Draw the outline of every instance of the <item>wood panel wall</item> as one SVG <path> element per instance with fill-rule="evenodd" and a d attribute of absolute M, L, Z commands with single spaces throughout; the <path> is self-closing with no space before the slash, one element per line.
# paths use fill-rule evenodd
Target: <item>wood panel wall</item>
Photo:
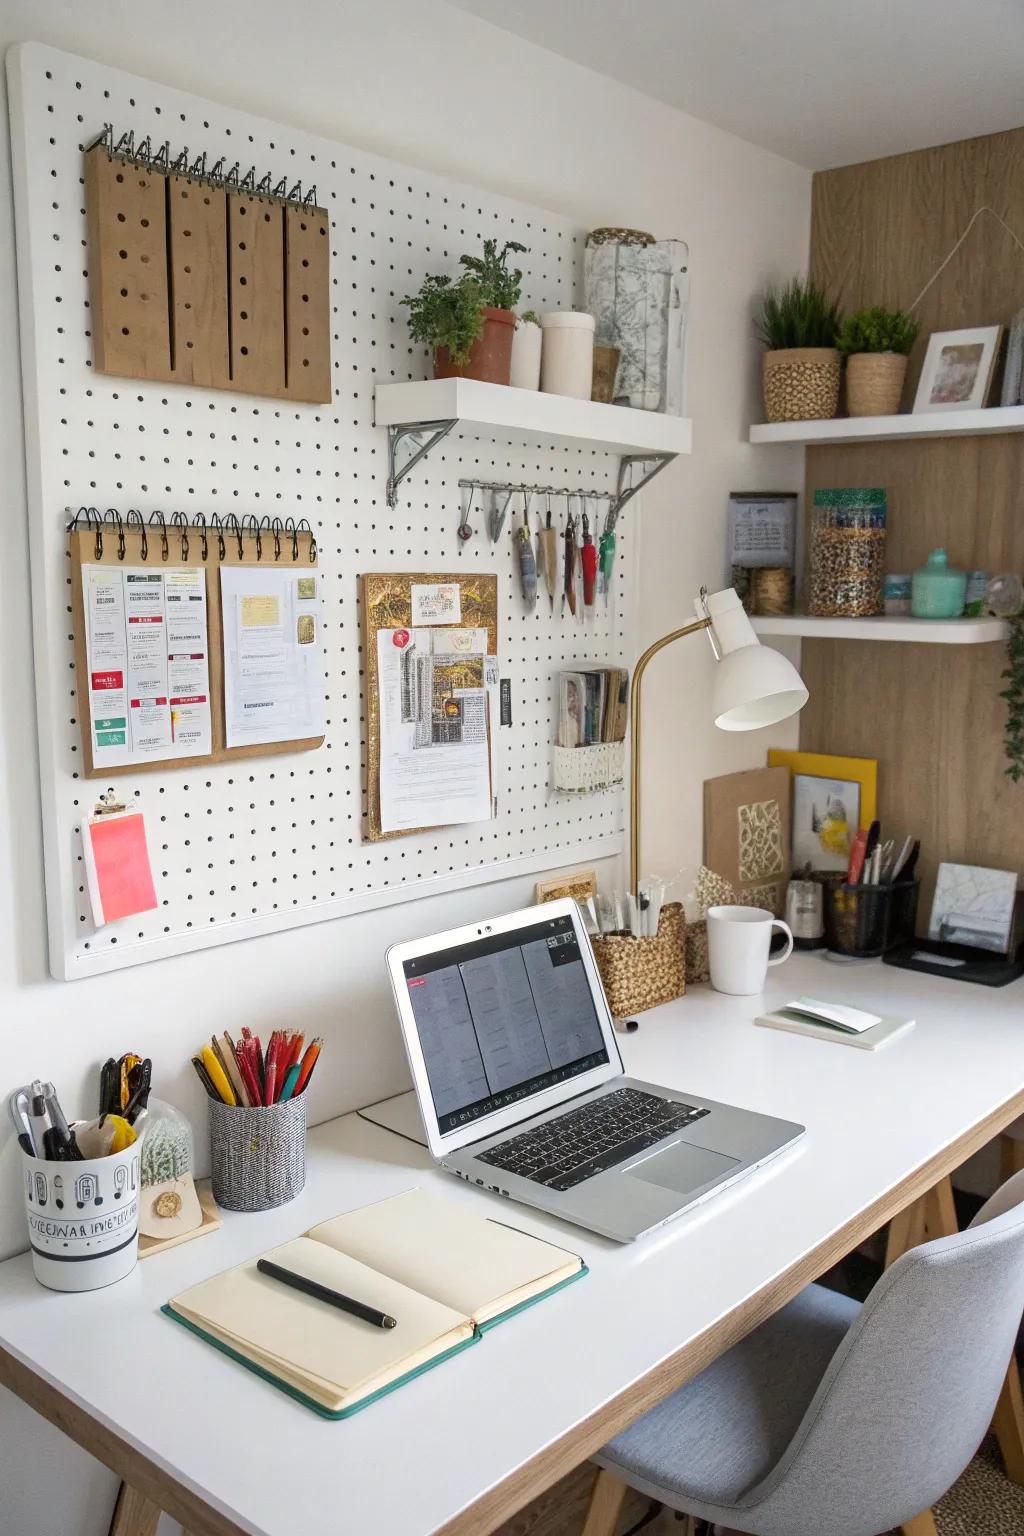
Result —
<path fill-rule="evenodd" d="M 1002 646 L 963 647 L 816 640 L 803 642 L 803 670 L 811 696 L 800 721 L 803 749 L 876 757 L 879 761 L 879 804 L 888 834 L 911 832 L 922 839 L 923 886 L 918 928 L 927 924 L 937 863 L 943 859 L 1024 870 L 1024 783 L 1014 786 L 1003 774 Z M 978 208 L 989 205 L 1024 239 L 1024 129 L 816 174 L 812 199 L 811 270 L 848 312 L 868 304 L 908 308 Z M 1024 434 L 902 443 L 825 446 L 807 450 L 807 508 L 817 487 L 883 485 L 888 491 L 888 570 L 914 570 L 932 548 L 943 544 L 957 567 L 1024 572 L 1024 440 Z M 912 403 L 929 332 L 1007 321 L 1024 305 L 1024 255 L 997 222 L 986 213 L 920 305 L 921 334 L 911 359 L 902 408 Z"/>

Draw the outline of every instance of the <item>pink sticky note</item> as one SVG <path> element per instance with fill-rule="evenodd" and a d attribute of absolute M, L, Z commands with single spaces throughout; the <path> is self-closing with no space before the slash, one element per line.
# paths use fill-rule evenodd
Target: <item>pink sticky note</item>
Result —
<path fill-rule="evenodd" d="M 158 905 L 152 874 L 143 814 L 136 812 L 125 815 L 98 819 L 83 826 L 83 846 L 88 888 L 94 923 L 98 927 L 121 918 L 153 909 Z"/>

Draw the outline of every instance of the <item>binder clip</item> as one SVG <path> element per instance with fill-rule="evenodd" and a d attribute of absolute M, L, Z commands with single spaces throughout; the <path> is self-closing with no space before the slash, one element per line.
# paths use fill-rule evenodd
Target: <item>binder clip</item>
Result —
<path fill-rule="evenodd" d="M 94 810 L 94 817 L 99 818 L 106 816 L 123 813 L 127 807 L 118 798 L 112 786 L 106 793 L 100 795 Z"/>

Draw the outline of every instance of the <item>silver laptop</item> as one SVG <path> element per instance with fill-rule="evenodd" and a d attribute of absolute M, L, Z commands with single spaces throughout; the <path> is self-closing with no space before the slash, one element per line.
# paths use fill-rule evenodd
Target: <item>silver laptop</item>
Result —
<path fill-rule="evenodd" d="M 566 899 L 390 948 L 387 959 L 429 1150 L 443 1168 L 494 1193 L 541 1209 L 622 1242 L 633 1240 L 669 1221 L 771 1159 L 805 1133 L 797 1124 L 626 1077 L 587 931 L 575 901 Z"/>

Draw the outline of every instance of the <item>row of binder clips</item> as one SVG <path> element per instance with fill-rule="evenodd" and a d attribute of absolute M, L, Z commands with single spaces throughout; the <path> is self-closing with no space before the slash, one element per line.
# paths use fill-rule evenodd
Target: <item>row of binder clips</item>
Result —
<path fill-rule="evenodd" d="M 126 556 L 126 535 L 133 530 L 140 536 L 139 556 L 143 562 L 149 558 L 150 530 L 154 530 L 162 562 L 170 559 L 170 538 L 180 539 L 181 562 L 188 561 L 193 537 L 197 539 L 201 560 L 207 561 L 211 537 L 216 539 L 218 559 L 225 560 L 228 540 L 236 542 L 239 560 L 243 555 L 243 540 L 253 539 L 257 560 L 262 560 L 265 541 L 276 562 L 290 549 L 291 559 L 297 562 L 300 556 L 300 537 L 308 536 L 308 561 L 315 564 L 317 557 L 316 538 L 307 520 L 266 516 L 259 520 L 253 513 L 242 517 L 196 514 L 191 520 L 182 512 L 172 513 L 169 524 L 161 511 L 152 512 L 147 520 L 138 510 L 130 510 L 123 516 L 115 508 L 102 512 L 92 507 L 81 507 L 68 523 L 68 532 L 83 528 L 93 531 L 95 560 L 103 559 L 105 534 L 117 539 L 117 559 L 123 561 Z"/>
<path fill-rule="evenodd" d="M 113 124 L 106 123 L 101 133 L 88 148 L 103 147 L 113 157 L 127 161 L 139 168 L 166 175 L 180 175 L 227 191 L 266 197 L 307 207 L 314 207 L 317 203 L 317 190 L 315 184 L 303 191 L 301 180 L 297 181 L 289 188 L 286 176 L 273 185 L 270 172 L 257 180 L 254 166 L 242 175 L 239 161 L 227 167 L 227 156 L 222 156 L 209 166 L 206 150 L 192 158 L 187 145 L 172 159 L 169 140 L 154 150 L 150 136 L 145 136 L 136 143 L 134 130 L 128 130 L 115 138 Z"/>

